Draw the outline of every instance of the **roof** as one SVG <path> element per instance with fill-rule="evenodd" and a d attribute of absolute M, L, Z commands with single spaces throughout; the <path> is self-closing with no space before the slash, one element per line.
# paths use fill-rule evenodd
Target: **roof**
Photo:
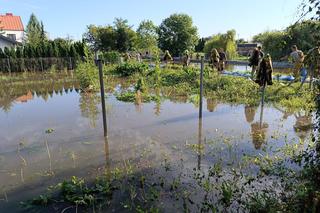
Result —
<path fill-rule="evenodd" d="M 16 41 L 11 39 L 11 38 L 4 36 L 0 34 L 0 40 L 4 40 L 13 44 L 22 44 Z"/>
<path fill-rule="evenodd" d="M 21 31 L 24 31 L 24 29 L 22 21 L 20 16 L 15 16 L 11 13 L 7 13 L 4 15 L 0 15 L 0 28 L 3 30 Z"/>
<path fill-rule="evenodd" d="M 240 47 L 245 48 L 256 47 L 260 44 L 256 43 L 242 43 L 244 44 L 239 44 L 237 45 L 239 49 Z"/>

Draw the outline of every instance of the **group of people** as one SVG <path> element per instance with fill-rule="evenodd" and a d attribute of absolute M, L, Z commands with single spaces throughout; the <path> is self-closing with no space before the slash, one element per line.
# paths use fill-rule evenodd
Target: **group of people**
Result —
<path fill-rule="evenodd" d="M 218 49 L 218 50 L 215 48 L 213 48 L 211 52 L 210 61 L 211 64 L 213 69 L 217 69 L 219 71 L 223 71 L 227 62 L 227 56 L 223 49 L 221 48 Z"/>
<path fill-rule="evenodd" d="M 268 54 L 264 54 L 260 45 L 256 48 L 254 48 L 249 59 L 249 64 L 252 68 L 251 75 L 251 79 L 253 80 L 261 86 L 271 85 L 273 84 L 272 79 L 272 75 L 273 69 L 271 56 Z"/>
<path fill-rule="evenodd" d="M 304 80 L 307 74 L 306 69 L 307 67 L 309 72 L 310 78 L 318 77 L 320 74 L 320 45 L 310 49 L 306 55 L 295 45 L 291 46 L 291 51 L 290 55 L 280 58 L 283 60 L 291 59 L 293 66 L 292 70 L 295 81 L 299 81 L 301 76 L 304 75 Z M 252 68 L 251 74 L 251 78 L 257 83 L 261 86 L 272 85 L 272 75 L 273 69 L 271 56 L 268 54 L 264 54 L 260 45 L 252 51 L 251 56 L 249 60 L 249 64 Z"/>

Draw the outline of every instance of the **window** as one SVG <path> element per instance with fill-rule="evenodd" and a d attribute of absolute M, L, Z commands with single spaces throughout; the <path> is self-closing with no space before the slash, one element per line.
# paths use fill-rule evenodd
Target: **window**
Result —
<path fill-rule="evenodd" d="M 6 36 L 15 41 L 16 41 L 16 35 L 14 34 L 9 34 Z"/>

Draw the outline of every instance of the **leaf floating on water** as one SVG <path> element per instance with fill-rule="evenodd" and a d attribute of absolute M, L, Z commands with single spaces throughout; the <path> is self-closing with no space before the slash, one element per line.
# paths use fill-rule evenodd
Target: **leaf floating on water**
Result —
<path fill-rule="evenodd" d="M 51 128 L 50 128 L 46 130 L 45 131 L 46 134 L 50 134 L 54 132 L 55 130 Z"/>

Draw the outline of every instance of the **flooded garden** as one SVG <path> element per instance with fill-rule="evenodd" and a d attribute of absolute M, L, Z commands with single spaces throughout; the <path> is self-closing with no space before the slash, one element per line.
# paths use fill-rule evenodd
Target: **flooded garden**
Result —
<path fill-rule="evenodd" d="M 97 68 L 91 64 L 81 64 L 75 72 L 61 72 L 0 74 L 0 208 L 7 212 L 164 212 L 272 212 L 276 210 L 289 211 L 296 209 L 308 209 L 317 205 L 313 199 L 309 203 L 299 202 L 307 192 L 307 187 L 298 181 L 304 171 L 302 153 L 315 146 L 314 125 L 317 119 L 313 92 L 306 84 L 300 89 L 300 82 L 289 86 L 284 82 L 277 82 L 266 89 L 265 104 L 261 105 L 261 93 L 259 87 L 246 78 L 218 75 L 205 68 L 203 118 L 199 118 L 199 69 L 195 67 L 184 69 L 178 66 L 163 69 L 124 65 L 104 67 L 106 93 L 107 137 L 103 136 L 101 101 L 97 80 Z M 244 67 L 236 66 L 237 70 L 246 71 Z"/>

